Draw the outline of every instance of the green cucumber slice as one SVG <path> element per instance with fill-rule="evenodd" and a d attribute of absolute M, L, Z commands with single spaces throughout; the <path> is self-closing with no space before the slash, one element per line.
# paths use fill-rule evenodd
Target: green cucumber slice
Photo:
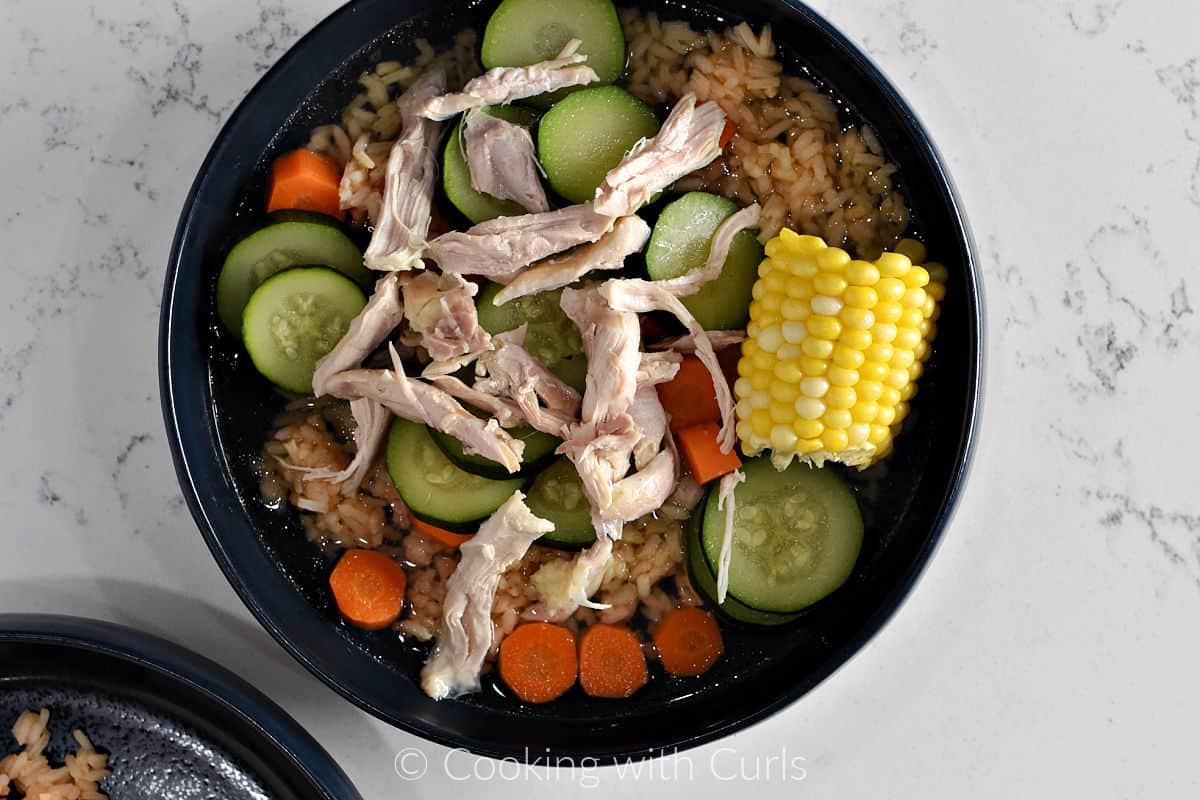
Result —
<path fill-rule="evenodd" d="M 243 311 L 250 296 L 258 286 L 275 273 L 296 266 L 322 265 L 334 269 L 365 287 L 370 285 L 373 277 L 363 264 L 363 253 L 353 241 L 335 225 L 310 221 L 285 221 L 269 225 L 244 238 L 233 247 L 226 258 L 217 282 L 217 308 L 220 319 L 231 332 L 241 333 Z"/>
<path fill-rule="evenodd" d="M 512 476 L 504 466 L 492 460 L 477 454 L 468 454 L 464 450 L 461 442 L 456 438 L 431 428 L 430 433 L 440 448 L 455 465 L 468 472 L 492 479 L 506 479 Z M 551 455 L 561 442 L 559 438 L 536 430 L 525 423 L 507 431 L 513 438 L 524 441 L 525 445 L 519 475 L 527 475 L 531 470 L 535 469 Z"/>
<path fill-rule="evenodd" d="M 339 272 L 323 267 L 304 267 L 287 270 L 271 276 L 257 288 L 246 303 L 241 327 L 246 348 L 257 370 L 280 388 L 299 394 L 311 394 L 313 373 L 317 362 L 336 345 L 366 303 L 366 297 L 358 285 Z"/>
<path fill-rule="evenodd" d="M 539 160 L 554 191 L 573 203 L 589 203 L 608 172 L 617 165 L 640 139 L 655 136 L 661 124 L 653 110 L 643 101 L 618 86 L 602 86 L 576 91 L 555 104 L 546 114 L 539 125 L 537 147 Z"/>
<path fill-rule="evenodd" d="M 492 15 L 486 27 L 481 47 L 481 61 L 485 68 L 526 66 L 555 58 L 570 40 L 576 38 L 582 41 L 578 52 L 588 56 L 586 63 L 597 75 L 601 83 L 613 83 L 622 75 L 626 61 L 626 43 L 617 12 L 611 0 L 503 0 Z"/>
<path fill-rule="evenodd" d="M 776 471 L 767 457 L 747 462 L 742 468 L 747 480 L 735 489 L 735 528 L 729 576 L 729 594 L 751 608 L 778 613 L 798 612 L 830 594 L 849 578 L 861 548 L 864 524 L 854 495 L 834 470 L 795 463 L 782 472 Z M 718 510 L 718 492 L 710 492 L 705 502 L 701 538 L 708 564 L 717 565 L 724 527 L 724 513 Z"/>
<path fill-rule="evenodd" d="M 596 535 L 591 518 L 591 510 L 575 465 L 564 457 L 555 461 L 535 478 L 530 488 L 526 502 L 533 514 L 555 524 L 555 530 L 544 535 L 542 539 L 545 543 L 573 547 L 588 545 L 595 540 Z"/>
<path fill-rule="evenodd" d="M 400 496 L 413 513 L 432 524 L 449 529 L 460 529 L 486 519 L 525 484 L 523 479 L 493 480 L 467 472 L 454 464 L 437 445 L 426 426 L 397 417 L 393 422 L 389 434 L 386 457 L 388 472 Z"/>
<path fill-rule="evenodd" d="M 647 274 L 652 281 L 678 277 L 703 266 L 708 257 L 712 236 L 723 221 L 738 210 L 738 206 L 726 198 L 704 192 L 689 192 L 664 207 L 655 224 L 645 255 Z M 697 294 L 681 299 L 705 330 L 730 330 L 744 328 L 748 321 L 753 286 L 758 276 L 758 268 L 764 256 L 763 247 L 749 230 L 743 230 L 735 236 L 720 276 L 704 285 Z"/>
<path fill-rule="evenodd" d="M 566 315 L 560 306 L 561 290 L 548 291 L 516 299 L 499 306 L 494 303 L 494 298 L 503 287 L 490 282 L 477 295 L 477 311 L 480 326 L 493 335 L 505 332 L 526 324 L 525 348 L 549 369 L 569 384 L 582 391 L 586 367 L 581 336 L 577 327 Z"/>
<path fill-rule="evenodd" d="M 684 545 L 689 578 L 694 589 L 718 614 L 735 622 L 747 625 L 772 626 L 785 624 L 798 618 L 799 614 L 783 614 L 761 611 L 749 607 L 728 594 L 723 604 L 717 603 L 717 578 L 705 555 L 700 539 L 704 509 L 703 503 L 695 509 L 686 526 Z"/>
<path fill-rule="evenodd" d="M 474 224 L 500 217 L 521 215 L 527 213 L 523 207 L 514 201 L 500 199 L 478 191 L 472 186 L 469 169 L 461 144 L 462 124 L 461 119 L 447 140 L 443 155 L 443 170 L 442 177 L 443 189 L 450 202 Z M 528 109 L 512 105 L 487 107 L 487 113 L 509 122 L 531 127 L 536 120 L 536 114 Z"/>

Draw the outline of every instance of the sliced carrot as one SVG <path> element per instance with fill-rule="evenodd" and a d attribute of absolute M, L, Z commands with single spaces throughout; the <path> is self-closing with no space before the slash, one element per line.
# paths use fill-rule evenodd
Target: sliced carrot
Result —
<path fill-rule="evenodd" d="M 337 607 L 344 618 L 355 626 L 371 630 L 385 628 L 398 618 L 402 609 L 406 590 L 406 576 L 402 567 L 389 557 L 376 551 L 353 549 L 343 553 L 331 575 L 329 581 Z"/>
<path fill-rule="evenodd" d="M 699 608 L 690 607 L 671 610 L 665 614 L 653 634 L 653 640 L 664 668 L 674 676 L 697 676 L 707 671 L 723 653 L 724 647 L 718 624 L 713 615 Z"/>
<path fill-rule="evenodd" d="M 532 703 L 548 702 L 561 696 L 575 684 L 578 669 L 575 637 L 568 629 L 546 622 L 522 624 L 501 642 L 498 663 L 500 676 L 506 685 L 522 700 Z"/>
<path fill-rule="evenodd" d="M 670 426 L 673 431 L 703 423 L 721 421 L 721 415 L 711 374 L 696 356 L 687 356 L 682 360 L 678 373 L 671 381 L 658 385 L 657 389 L 662 405 L 670 416 Z"/>
<path fill-rule="evenodd" d="M 450 549 L 456 549 L 464 543 L 473 538 L 474 534 L 465 534 L 446 530 L 412 516 L 410 521 L 412 530 L 434 540 Z"/>
<path fill-rule="evenodd" d="M 727 454 L 722 452 L 719 443 L 720 426 L 713 421 L 675 431 L 675 436 L 678 447 L 682 452 L 694 478 L 699 484 L 705 484 L 735 470 L 741 466 L 740 458 L 735 450 Z"/>
<path fill-rule="evenodd" d="M 614 699 L 628 697 L 646 684 L 649 678 L 641 643 L 636 634 L 627 626 L 598 623 L 589 627 L 581 636 L 579 648 L 579 681 L 584 692 L 593 697 Z"/>
<path fill-rule="evenodd" d="M 308 150 L 300 149 L 286 154 L 278 158 L 273 165 L 268 196 L 267 213 L 279 210 L 294 209 L 317 212 L 341 219 L 343 215 L 339 202 L 339 186 L 341 175 L 336 165 L 325 157 Z"/>
<path fill-rule="evenodd" d="M 733 120 L 729 118 L 727 118 L 719 140 L 719 145 L 723 150 L 731 140 L 737 131 L 737 127 Z"/>

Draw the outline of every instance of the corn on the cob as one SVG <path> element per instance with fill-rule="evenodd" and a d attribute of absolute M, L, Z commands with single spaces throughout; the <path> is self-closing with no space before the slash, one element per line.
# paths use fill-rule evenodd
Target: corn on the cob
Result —
<path fill-rule="evenodd" d="M 827 246 L 822 239 L 785 229 L 766 245 L 766 257 L 760 265 L 735 387 L 738 436 L 747 455 L 769 450 L 777 467 L 782 468 L 794 457 L 820 465 L 829 460 L 865 468 L 887 454 L 904 418 L 930 350 L 947 275 L 942 264 L 923 264 L 926 250 L 921 243 L 907 238 L 872 262 L 852 259 L 843 249 Z"/>

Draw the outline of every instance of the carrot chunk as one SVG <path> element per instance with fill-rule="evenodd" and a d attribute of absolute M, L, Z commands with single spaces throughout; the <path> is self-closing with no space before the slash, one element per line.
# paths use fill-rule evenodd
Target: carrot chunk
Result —
<path fill-rule="evenodd" d="M 352 549 L 343 554 L 331 574 L 329 581 L 337 607 L 344 618 L 353 625 L 370 630 L 384 629 L 398 618 L 403 606 L 407 581 L 403 567 L 384 554 L 372 550 Z"/>
<path fill-rule="evenodd" d="M 737 130 L 737 126 L 732 119 L 727 118 L 723 129 L 719 139 L 719 145 L 721 149 L 724 149 L 732 139 Z"/>
<path fill-rule="evenodd" d="M 343 215 L 339 201 L 340 172 L 335 164 L 325 157 L 308 150 L 301 149 L 285 154 L 277 159 L 272 168 L 267 207 L 268 213 L 288 209 L 305 210 L 324 214 L 340 219 Z"/>
<path fill-rule="evenodd" d="M 723 653 L 723 642 L 717 622 L 713 615 L 699 608 L 690 607 L 672 610 L 665 614 L 653 634 L 653 640 L 663 666 L 669 673 L 679 676 L 698 676 L 707 671 Z"/>
<path fill-rule="evenodd" d="M 584 692 L 593 697 L 602 698 L 626 698 L 644 686 L 649 678 L 640 640 L 628 626 L 597 623 L 589 627 L 581 636 L 579 648 L 579 681 Z"/>
<path fill-rule="evenodd" d="M 707 422 L 720 422 L 721 414 L 710 372 L 694 355 L 683 358 L 677 374 L 671 381 L 658 385 L 657 389 L 662 405 L 670 416 L 670 426 L 673 431 Z"/>
<path fill-rule="evenodd" d="M 456 549 L 464 543 L 473 538 L 474 534 L 466 534 L 451 531 L 435 526 L 412 515 L 410 522 L 411 530 L 437 542 L 450 549 Z"/>
<path fill-rule="evenodd" d="M 676 431 L 675 435 L 677 443 L 696 481 L 703 485 L 742 466 L 740 458 L 735 450 L 727 454 L 721 451 L 719 440 L 720 426 L 714 422 L 708 422 Z"/>
<path fill-rule="evenodd" d="M 568 629 L 546 622 L 527 623 L 517 628 L 501 642 L 498 664 L 501 680 L 522 700 L 530 703 L 544 703 L 558 698 L 575 684 L 578 670 L 575 636 Z"/>

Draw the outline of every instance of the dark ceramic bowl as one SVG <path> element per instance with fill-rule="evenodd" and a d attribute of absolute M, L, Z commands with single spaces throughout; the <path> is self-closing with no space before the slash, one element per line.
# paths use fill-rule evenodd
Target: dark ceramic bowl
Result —
<path fill-rule="evenodd" d="M 48 752 L 54 764 L 76 748 L 70 732 L 81 728 L 99 750 L 108 752 L 111 775 L 101 786 L 113 800 L 186 800 L 201 797 L 253 800 L 267 796 L 275 800 L 361 800 L 360 796 L 330 756 L 288 714 L 255 689 L 212 661 L 164 640 L 117 625 L 70 617 L 39 615 L 0 615 L 0 726 L 8 727 L 23 709 L 49 708 L 51 740 Z"/>
<path fill-rule="evenodd" d="M 914 228 L 951 272 L 939 337 L 905 431 L 886 464 L 850 477 L 859 492 L 869 525 L 864 549 L 849 585 L 787 629 L 771 631 L 726 630 L 727 653 L 703 679 L 679 680 L 658 672 L 636 698 L 622 702 L 589 699 L 576 689 L 555 703 L 533 708 L 512 700 L 495 681 L 473 696 L 436 703 L 424 697 L 415 680 L 425 653 L 388 633 L 367 633 L 342 624 L 325 585 L 330 565 L 306 540 L 297 520 L 267 509 L 258 499 L 251 463 L 281 402 L 216 325 L 213 287 L 224 253 L 237 236 L 260 219 L 266 167 L 276 154 L 303 144 L 311 127 L 334 119 L 353 95 L 356 74 L 382 58 L 410 59 L 409 44 L 419 35 L 443 44 L 462 26 L 481 27 L 492 4 L 430 0 L 354 0 L 305 36 L 253 89 L 220 134 L 195 182 L 182 216 L 168 270 L 160 331 L 162 400 L 179 479 L 196 521 L 229 581 L 268 631 L 303 664 L 344 696 L 379 718 L 437 742 L 492 755 L 528 758 L 546 754 L 609 759 L 649 756 L 715 739 L 761 719 L 800 697 L 843 663 L 879 629 L 909 591 L 946 525 L 969 464 L 980 389 L 981 331 L 980 297 L 970 234 L 949 178 L 926 132 L 893 86 L 854 45 L 811 10 L 789 0 L 743 0 L 720 7 L 703 1 L 648 3 L 665 16 L 688 18 L 699 25 L 770 22 L 789 67 L 829 87 L 842 102 L 847 121 L 868 121 L 901 171 L 902 187 L 914 212 Z"/>

